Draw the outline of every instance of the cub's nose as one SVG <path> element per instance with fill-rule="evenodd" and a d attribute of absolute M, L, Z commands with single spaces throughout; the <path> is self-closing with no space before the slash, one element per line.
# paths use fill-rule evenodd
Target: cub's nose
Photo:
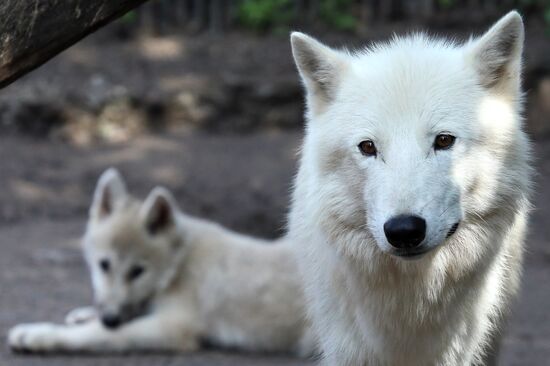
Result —
<path fill-rule="evenodd" d="M 420 217 L 412 215 L 399 215 L 388 220 L 384 225 L 384 233 L 389 243 L 394 247 L 400 249 L 411 249 L 419 246 L 424 239 L 426 234 L 426 221 Z"/>
<path fill-rule="evenodd" d="M 101 317 L 102 322 L 105 327 L 110 329 L 114 329 L 120 326 L 122 322 L 120 316 L 119 316 L 115 314 L 106 314 Z"/>

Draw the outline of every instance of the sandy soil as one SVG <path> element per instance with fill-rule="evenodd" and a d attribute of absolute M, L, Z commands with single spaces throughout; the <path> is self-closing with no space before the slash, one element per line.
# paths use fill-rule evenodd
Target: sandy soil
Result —
<path fill-rule="evenodd" d="M 272 237 L 281 233 L 300 134 L 296 132 L 255 133 L 247 136 L 229 136 L 198 134 L 174 136 L 149 136 L 123 145 L 83 148 L 15 137 L 0 137 L 1 174 L 0 207 L 0 333 L 19 322 L 51 320 L 60 321 L 65 313 L 73 307 L 88 304 L 91 298 L 90 287 L 78 247 L 78 237 L 82 232 L 90 197 L 98 174 L 109 166 L 117 166 L 126 175 L 130 189 L 143 197 L 155 184 L 162 184 L 174 190 L 182 207 L 189 212 L 216 220 L 234 229 L 253 234 Z M 550 141 L 538 141 L 536 150 L 538 169 L 538 184 L 527 256 L 522 294 L 514 310 L 502 351 L 501 365 L 545 365 L 550 357 L 550 248 L 548 241 L 550 233 Z M 256 357 L 212 351 L 189 356 L 141 355 L 90 357 L 57 356 L 53 357 L 12 355 L 4 346 L 0 351 L 1 365 L 166 365 L 305 365 L 309 363 L 278 357 Z"/>

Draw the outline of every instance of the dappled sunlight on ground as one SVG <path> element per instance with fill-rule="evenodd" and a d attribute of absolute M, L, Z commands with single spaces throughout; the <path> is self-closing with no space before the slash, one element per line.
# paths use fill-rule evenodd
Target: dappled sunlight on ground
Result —
<path fill-rule="evenodd" d="M 156 61 L 163 60 L 171 60 L 186 56 L 184 42 L 181 38 L 175 38 L 165 37 L 161 38 L 151 37 L 144 37 L 140 43 L 140 51 L 143 56 L 150 60 Z"/>

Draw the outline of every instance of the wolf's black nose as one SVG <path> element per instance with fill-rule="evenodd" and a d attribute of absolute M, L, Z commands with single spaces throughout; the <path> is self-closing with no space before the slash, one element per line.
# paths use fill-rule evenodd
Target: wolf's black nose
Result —
<path fill-rule="evenodd" d="M 101 317 L 102 322 L 106 328 L 113 329 L 119 327 L 121 324 L 121 319 L 119 316 L 112 314 L 106 314 Z"/>
<path fill-rule="evenodd" d="M 410 215 L 400 215 L 392 218 L 384 224 L 384 232 L 389 243 L 396 248 L 401 249 L 410 249 L 419 246 L 425 237 L 426 233 L 426 221 L 421 217 Z"/>

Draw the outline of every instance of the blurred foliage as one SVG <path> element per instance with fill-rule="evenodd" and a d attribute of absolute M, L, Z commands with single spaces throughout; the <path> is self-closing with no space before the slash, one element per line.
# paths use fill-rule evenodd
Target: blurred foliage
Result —
<path fill-rule="evenodd" d="M 290 0 L 244 0 L 239 4 L 237 13 L 239 22 L 244 26 L 250 29 L 264 31 L 268 29 L 281 30 L 286 30 L 290 24 L 299 20 L 299 15 L 296 11 L 296 3 Z M 352 6 L 355 0 L 318 0 L 319 12 L 320 20 L 325 24 L 339 30 L 353 30 L 357 24 L 357 20 L 352 11 Z"/>
<path fill-rule="evenodd" d="M 524 14 L 528 12 L 538 12 L 542 14 L 542 18 L 545 24 L 546 28 L 546 34 L 550 36 L 550 0 L 518 0 L 516 4 L 519 11 Z M 443 9 L 447 9 L 457 5 L 458 1 L 456 0 L 437 0 L 438 5 Z"/>
<path fill-rule="evenodd" d="M 519 0 L 519 10 L 522 12 L 533 11 L 538 12 L 542 11 L 541 13 L 545 24 L 546 30 L 546 35 L 550 36 L 550 0 Z"/>
<path fill-rule="evenodd" d="M 437 3 L 443 8 L 450 8 L 453 4 L 454 6 L 455 0 L 437 0 Z"/>
<path fill-rule="evenodd" d="M 137 20 L 137 12 L 134 10 L 130 10 L 130 11 L 124 14 L 120 19 L 121 22 L 124 23 L 132 24 L 136 22 Z"/>
<path fill-rule="evenodd" d="M 320 15 L 322 20 L 328 25 L 340 30 L 354 30 L 357 24 L 357 20 L 352 11 L 352 6 L 355 0 L 322 0 L 320 3 Z"/>
<path fill-rule="evenodd" d="M 550 6 L 549 6 L 545 9 L 544 14 L 544 16 L 545 22 L 547 26 L 547 31 L 550 30 Z"/>
<path fill-rule="evenodd" d="M 291 0 L 245 0 L 238 6 L 238 19 L 240 23 L 246 27 L 256 30 L 265 30 L 269 28 L 276 28 L 287 27 L 289 23 L 294 19 L 294 14 Z"/>
<path fill-rule="evenodd" d="M 477 22 L 489 22 L 508 10 L 516 8 L 529 20 L 535 18 L 546 25 L 546 34 L 550 36 L 550 0 L 515 0 L 507 2 L 500 0 L 479 0 L 475 4 L 461 0 L 430 0 L 428 12 L 430 18 L 426 19 L 425 9 L 419 6 L 421 0 L 412 0 L 405 6 L 405 0 L 395 1 L 382 5 L 383 0 L 374 1 L 354 0 L 239 0 L 218 2 L 202 0 L 157 0 L 149 2 L 139 9 L 125 14 L 119 22 L 126 27 L 139 27 L 144 24 L 163 30 L 165 24 L 187 27 L 193 31 L 209 29 L 217 31 L 236 25 L 258 32 L 269 32 L 286 34 L 290 28 L 319 26 L 334 30 L 363 32 L 367 25 L 366 22 L 380 23 L 386 21 L 423 21 L 429 23 L 432 19 L 441 23 L 456 10 L 462 14 L 473 11 L 472 5 L 475 5 L 475 16 L 471 17 Z M 464 24 L 468 26 L 469 17 L 464 17 Z"/>

